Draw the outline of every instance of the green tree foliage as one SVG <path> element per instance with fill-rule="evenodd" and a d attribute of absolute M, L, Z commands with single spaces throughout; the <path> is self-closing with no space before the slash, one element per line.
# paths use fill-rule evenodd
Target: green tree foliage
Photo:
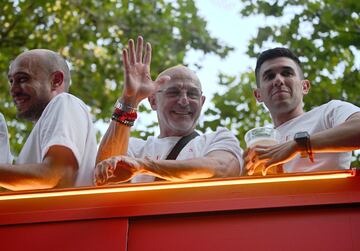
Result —
<path fill-rule="evenodd" d="M 215 94 L 212 100 L 214 107 L 209 109 L 205 112 L 206 116 L 214 119 L 207 119 L 199 129 L 205 131 L 210 127 L 213 131 L 219 126 L 223 126 L 236 133 L 242 148 L 246 148 L 243 138 L 245 133 L 253 127 L 260 126 L 271 123 L 271 119 L 265 107 L 258 104 L 253 96 L 253 83 L 255 83 L 255 75 L 251 72 L 243 74 L 238 78 L 221 74 L 219 76 L 219 82 L 220 86 L 224 86 L 226 90 L 226 94 L 218 93 Z"/>
<path fill-rule="evenodd" d="M 142 34 L 146 40 L 152 43 L 154 53 L 153 56 L 152 71 L 154 75 L 167 67 L 177 64 L 182 63 L 186 52 L 191 48 L 200 50 L 205 53 L 213 52 L 223 58 L 231 48 L 223 45 L 215 38 L 210 36 L 206 28 L 206 23 L 204 19 L 198 16 L 196 7 L 193 0 L 178 0 L 174 1 L 156 0 L 71 0 L 67 1 L 53 0 L 8 0 L 0 2 L 0 110 L 8 121 L 11 143 L 14 152 L 18 152 L 32 125 L 15 119 L 16 110 L 9 95 L 9 88 L 7 84 L 7 72 L 10 61 L 18 54 L 28 49 L 39 48 L 46 48 L 57 51 L 71 63 L 72 69 L 72 81 L 71 92 L 82 99 L 90 106 L 95 118 L 108 120 L 113 105 L 122 88 L 123 73 L 120 58 L 122 46 L 127 43 L 128 38 L 136 38 L 138 34 Z"/>
<path fill-rule="evenodd" d="M 360 88 L 360 14 L 360 2 L 356 0 L 346 0 L 342 1 L 332 0 L 315 0 L 309 1 L 305 0 L 265 1 L 258 1 L 242 0 L 244 7 L 241 11 L 241 16 L 246 17 L 255 15 L 261 18 L 265 17 L 267 21 L 265 25 L 259 28 L 257 36 L 249 42 L 247 54 L 255 59 L 261 51 L 279 45 L 287 47 L 294 51 L 300 58 L 306 78 L 312 81 L 312 88 L 310 92 L 305 98 L 305 111 L 333 99 L 345 100 L 360 106 L 359 92 Z M 214 111 L 207 112 L 222 119 L 205 125 L 215 127 L 218 123 L 233 128 L 237 131 L 239 140 L 242 140 L 245 132 L 252 127 L 265 124 L 269 121 L 269 116 L 261 105 L 256 105 L 251 92 L 251 86 L 255 87 L 254 74 L 252 70 L 243 74 L 238 78 L 233 78 L 220 76 L 220 83 L 224 84 L 230 88 L 224 95 L 215 95 L 214 102 L 216 107 Z M 353 162 L 359 167 L 360 162 Z"/>

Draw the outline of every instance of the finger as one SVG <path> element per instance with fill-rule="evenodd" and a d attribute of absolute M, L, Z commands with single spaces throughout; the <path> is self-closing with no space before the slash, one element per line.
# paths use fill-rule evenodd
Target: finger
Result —
<path fill-rule="evenodd" d="M 144 58 L 144 64 L 148 65 L 149 67 L 151 62 L 152 50 L 151 45 L 150 43 L 146 43 L 146 46 Z"/>
<path fill-rule="evenodd" d="M 268 169 L 280 163 L 276 160 L 272 159 L 271 159 L 269 160 L 268 161 L 264 163 L 264 166 Z"/>
<path fill-rule="evenodd" d="M 129 62 L 128 53 L 126 49 L 123 49 L 122 52 L 122 57 L 124 68 L 125 73 L 127 74 L 129 70 Z"/>
<path fill-rule="evenodd" d="M 107 167 L 106 170 L 107 179 L 109 179 L 109 177 L 111 177 L 115 176 L 115 173 L 118 168 L 118 165 L 120 165 L 122 160 L 122 158 L 118 156 L 114 156 L 116 157 L 112 157 L 110 162 Z"/>
<path fill-rule="evenodd" d="M 265 163 L 264 163 L 262 171 L 263 176 L 266 176 L 268 172 L 270 169 L 271 168 L 275 166 L 274 164 L 269 164 L 270 161 L 269 161 Z"/>
<path fill-rule="evenodd" d="M 97 186 L 102 185 L 105 183 L 105 179 L 103 173 L 103 165 L 104 164 L 100 163 L 96 166 L 95 173 L 94 182 Z"/>
<path fill-rule="evenodd" d="M 248 170 L 247 174 L 250 176 L 254 174 L 254 169 L 249 169 L 251 170 Z"/>
<path fill-rule="evenodd" d="M 246 164 L 245 167 L 246 170 L 248 175 L 253 175 L 255 171 L 256 165 L 256 163 L 250 162 Z"/>
<path fill-rule="evenodd" d="M 106 175 L 107 177 L 111 177 L 114 176 L 114 175 L 116 168 L 112 166 L 108 166 L 106 169 Z"/>
<path fill-rule="evenodd" d="M 254 161 L 250 168 L 252 169 L 249 169 L 250 173 L 256 173 L 258 176 L 258 173 L 262 171 L 264 163 L 264 161 L 262 160 L 258 160 L 258 159 Z"/>
<path fill-rule="evenodd" d="M 137 39 L 136 50 L 136 61 L 137 63 L 141 63 L 142 62 L 142 58 L 143 44 L 143 38 L 140 36 L 139 35 Z"/>
<path fill-rule="evenodd" d="M 135 64 L 135 49 L 134 42 L 131 38 L 128 43 L 129 49 L 129 54 L 130 64 L 133 65 Z"/>
<path fill-rule="evenodd" d="M 93 183 L 96 185 L 100 185 L 100 181 L 99 183 L 100 180 L 99 175 L 97 170 L 97 166 L 94 172 L 93 181 Z"/>
<path fill-rule="evenodd" d="M 246 170 L 252 169 L 251 168 L 252 165 L 253 167 L 253 162 L 251 161 L 247 161 L 249 162 L 244 162 L 246 163 L 245 166 Z"/>
<path fill-rule="evenodd" d="M 262 168 L 262 175 L 265 176 L 267 175 L 267 171 L 269 170 L 269 167 L 265 167 L 265 165 L 263 165 Z"/>
<path fill-rule="evenodd" d="M 254 169 L 254 166 L 257 160 L 257 157 L 254 151 L 252 150 L 250 150 L 244 160 L 245 162 L 245 166 L 247 170 Z"/>
<path fill-rule="evenodd" d="M 162 76 L 156 79 L 155 82 L 157 85 L 157 89 L 161 87 L 161 86 L 165 84 L 172 79 L 170 78 L 172 77 L 165 75 L 163 76 Z"/>
<path fill-rule="evenodd" d="M 251 162 L 255 159 L 255 155 L 256 155 L 255 151 L 251 149 L 250 148 L 247 152 L 246 157 L 244 154 L 244 158 L 245 162 Z"/>

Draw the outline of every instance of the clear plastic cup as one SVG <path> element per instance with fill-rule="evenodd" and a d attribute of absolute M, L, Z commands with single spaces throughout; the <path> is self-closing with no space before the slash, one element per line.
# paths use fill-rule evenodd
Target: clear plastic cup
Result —
<path fill-rule="evenodd" d="M 257 127 L 259 128 L 254 128 L 250 130 L 246 133 L 244 138 L 246 143 L 247 147 L 252 147 L 256 145 L 264 145 L 268 146 L 273 145 L 278 143 L 278 133 L 276 129 L 268 127 Z"/>
<path fill-rule="evenodd" d="M 268 127 L 257 127 L 259 128 L 254 128 L 250 130 L 245 134 L 244 139 L 248 148 L 256 146 L 256 145 L 269 146 L 273 145 L 278 144 L 279 140 L 279 135 L 276 129 Z M 278 174 L 283 173 L 282 165 L 279 165 L 268 169 L 266 174 L 263 170 L 263 165 L 260 165 L 254 172 L 253 174 L 249 173 L 249 175 L 263 175 L 263 176 L 267 175 Z"/>

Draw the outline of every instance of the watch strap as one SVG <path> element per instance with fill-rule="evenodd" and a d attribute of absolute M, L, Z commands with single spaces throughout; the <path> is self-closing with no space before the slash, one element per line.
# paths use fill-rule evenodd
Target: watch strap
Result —
<path fill-rule="evenodd" d="M 303 132 L 299 132 L 295 134 L 294 139 L 299 147 L 300 153 L 301 158 L 305 158 L 308 157 L 312 163 L 313 161 L 314 163 L 314 155 L 312 151 L 311 141 L 310 140 L 310 134 L 309 136 L 308 132 L 305 131 Z"/>

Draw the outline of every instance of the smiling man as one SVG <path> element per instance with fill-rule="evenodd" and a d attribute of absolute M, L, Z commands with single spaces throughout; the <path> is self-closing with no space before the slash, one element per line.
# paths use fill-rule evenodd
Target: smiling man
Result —
<path fill-rule="evenodd" d="M 86 105 L 79 99 L 67 93 L 70 83 L 70 72 L 66 62 L 62 57 L 53 51 L 42 49 L 36 49 L 22 53 L 11 63 L 8 74 L 11 95 L 17 108 L 18 117 L 34 122 L 34 126 L 21 151 L 14 165 L 0 165 L 0 186 L 12 190 L 37 189 L 91 185 L 93 180 L 93 168 L 95 163 L 96 147 L 95 131 Z"/>
<path fill-rule="evenodd" d="M 125 83 L 123 93 L 116 104 L 111 123 L 100 145 L 97 158 L 97 165 L 95 173 L 96 184 L 101 185 L 128 181 L 135 182 L 151 182 L 157 179 L 162 179 L 174 181 L 218 177 L 224 177 L 239 176 L 241 167 L 241 150 L 238 142 L 234 135 L 226 129 L 220 128 L 215 132 L 205 134 L 197 136 L 195 129 L 205 98 L 202 94 L 202 87 L 196 74 L 186 67 L 181 65 L 170 68 L 161 73 L 154 82 L 150 77 L 151 47 L 147 42 L 144 58 L 142 54 L 143 40 L 140 36 L 137 41 L 136 50 L 133 40 L 129 40 L 129 50 L 123 49 L 123 60 L 125 76 Z M 156 111 L 161 134 L 156 137 L 152 136 L 145 140 L 129 137 L 131 128 L 137 116 L 136 109 L 140 101 L 147 97 L 152 108 Z M 178 150 L 178 155 L 174 153 Z"/>
<path fill-rule="evenodd" d="M 349 169 L 351 161 L 351 151 L 355 150 L 360 148 L 360 108 L 346 102 L 334 100 L 306 112 L 303 109 L 303 98 L 310 90 L 310 81 L 304 78 L 299 59 L 289 50 L 285 48 L 275 48 L 262 52 L 258 58 L 255 71 L 257 87 L 254 91 L 254 95 L 257 100 L 264 103 L 269 110 L 275 127 L 280 133 L 280 144 L 273 146 L 256 146 L 247 150 L 244 155 L 247 170 L 254 170 L 262 165 L 266 169 L 282 163 L 285 172 L 300 172 L 321 171 L 341 169 Z"/>

